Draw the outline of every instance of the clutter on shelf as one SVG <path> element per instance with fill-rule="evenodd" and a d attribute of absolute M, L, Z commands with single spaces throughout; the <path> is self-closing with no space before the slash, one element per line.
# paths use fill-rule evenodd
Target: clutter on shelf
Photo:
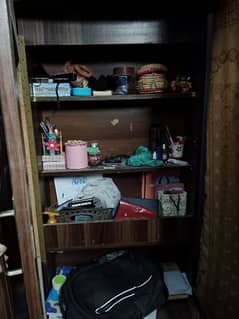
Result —
<path fill-rule="evenodd" d="M 186 74 L 178 75 L 171 80 L 167 79 L 168 68 L 164 64 L 156 63 L 151 63 L 140 66 L 140 67 L 123 65 L 112 66 L 112 72 L 107 72 L 110 74 L 100 74 L 96 75 L 92 67 L 87 65 L 67 61 L 62 68 L 62 73 L 56 73 L 51 75 L 46 72 L 41 72 L 43 65 L 39 71 L 40 76 L 34 75 L 31 81 L 31 95 L 37 97 L 48 96 L 48 97 L 85 96 L 108 96 L 112 95 L 141 94 L 163 93 L 165 92 L 178 93 L 182 93 L 192 92 L 192 79 L 190 74 Z"/>

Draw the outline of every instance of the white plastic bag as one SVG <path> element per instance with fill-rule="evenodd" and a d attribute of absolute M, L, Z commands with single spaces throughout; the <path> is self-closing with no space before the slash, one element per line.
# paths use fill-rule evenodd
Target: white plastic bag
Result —
<path fill-rule="evenodd" d="M 97 198 L 96 204 L 97 208 L 116 208 L 121 198 L 121 194 L 118 188 L 115 184 L 111 178 L 106 178 L 102 177 L 102 178 L 95 180 L 93 180 L 86 184 L 82 189 L 80 196 L 81 199 L 93 198 Z"/>

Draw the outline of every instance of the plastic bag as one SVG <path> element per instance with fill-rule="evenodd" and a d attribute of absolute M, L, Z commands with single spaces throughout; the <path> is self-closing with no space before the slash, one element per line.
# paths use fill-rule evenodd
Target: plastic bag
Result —
<path fill-rule="evenodd" d="M 97 208 L 114 208 L 118 205 L 121 198 L 121 194 L 118 188 L 115 184 L 111 178 L 106 178 L 102 177 L 94 181 L 92 181 L 86 184 L 83 188 L 81 192 L 80 197 L 82 199 L 92 198 L 96 198 L 97 199 L 96 204 L 95 204 Z"/>

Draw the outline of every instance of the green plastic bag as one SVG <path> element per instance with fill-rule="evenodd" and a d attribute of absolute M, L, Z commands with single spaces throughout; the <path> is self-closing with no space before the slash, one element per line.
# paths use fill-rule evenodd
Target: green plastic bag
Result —
<path fill-rule="evenodd" d="M 127 162 L 126 162 L 128 166 L 132 166 L 136 167 L 141 166 L 150 166 L 155 167 L 164 165 L 162 164 L 164 163 L 160 160 L 156 160 L 152 159 L 152 154 L 150 150 L 146 147 L 142 146 L 139 146 L 136 150 L 135 154 L 128 158 Z"/>

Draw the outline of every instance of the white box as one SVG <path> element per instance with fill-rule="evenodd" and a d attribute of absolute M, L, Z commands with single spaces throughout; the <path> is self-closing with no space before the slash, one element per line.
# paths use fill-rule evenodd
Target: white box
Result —
<path fill-rule="evenodd" d="M 30 92 L 31 96 L 43 97 L 45 96 L 52 97 L 56 97 L 56 83 L 35 83 L 35 82 L 30 84 Z M 71 87 L 69 83 L 60 83 L 58 87 L 58 93 L 59 97 L 67 96 L 71 96 Z"/>

